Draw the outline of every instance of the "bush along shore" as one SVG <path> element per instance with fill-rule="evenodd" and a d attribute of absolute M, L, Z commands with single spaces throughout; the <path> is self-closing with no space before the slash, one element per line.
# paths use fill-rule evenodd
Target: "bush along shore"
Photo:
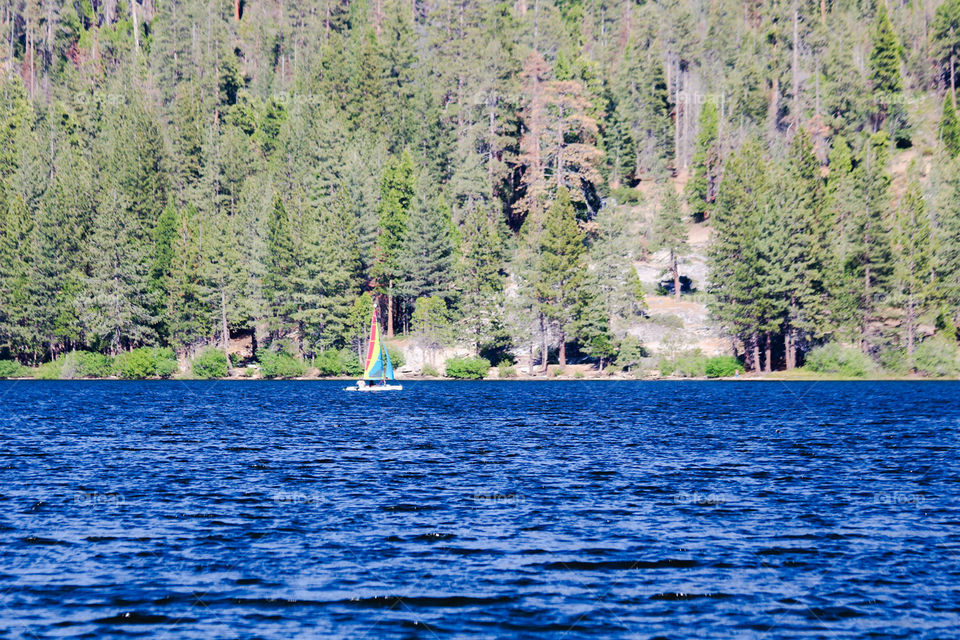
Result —
<path fill-rule="evenodd" d="M 885 354 L 882 363 L 852 346 L 829 344 L 811 351 L 804 366 L 790 372 L 746 374 L 742 363 L 731 355 L 707 356 L 696 349 L 658 358 L 643 356 L 627 362 L 615 361 L 602 369 L 593 364 L 579 364 L 526 367 L 505 358 L 495 366 L 485 357 L 452 357 L 445 360 L 442 367 L 426 364 L 418 370 L 407 370 L 405 379 L 499 380 L 576 380 L 595 379 L 618 380 L 699 379 L 922 379 L 954 379 L 960 376 L 960 363 L 955 351 L 931 341 L 928 347 L 920 349 L 910 359 L 904 354 Z M 27 367 L 13 360 L 0 360 L 0 379 L 70 380 L 85 379 L 154 380 L 171 379 L 354 379 L 362 376 L 362 366 L 356 354 L 347 350 L 322 352 L 308 361 L 283 351 L 262 353 L 257 361 L 242 361 L 234 355 L 229 359 L 222 350 L 209 347 L 188 360 L 178 359 L 172 350 L 164 348 L 139 348 L 112 357 L 93 352 L 73 351 L 36 367 Z M 403 368 L 403 352 L 395 351 L 391 358 Z"/>

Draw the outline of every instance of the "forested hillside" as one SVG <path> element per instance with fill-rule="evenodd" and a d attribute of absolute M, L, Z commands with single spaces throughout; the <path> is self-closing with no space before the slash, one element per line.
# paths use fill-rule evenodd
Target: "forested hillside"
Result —
<path fill-rule="evenodd" d="M 210 345 L 225 350 L 231 335 L 252 334 L 260 354 L 283 350 L 297 357 L 357 353 L 374 304 L 380 305 L 388 334 L 406 334 L 436 348 L 458 344 L 497 361 L 511 352 L 565 364 L 567 356 L 628 365 L 642 352 L 627 330 L 644 319 L 644 291 L 633 264 L 654 250 L 667 253 L 663 287 L 678 296 L 690 226 L 710 226 L 709 278 L 695 285 L 748 369 L 793 368 L 814 348 L 832 342 L 853 345 L 880 362 L 908 362 L 920 347 L 955 359 L 960 298 L 960 132 L 954 87 L 960 40 L 960 2 L 691 0 L 242 0 L 201 2 L 197 0 L 2 0 L 0 12 L 0 357 L 35 365 L 76 349 L 114 355 L 142 346 L 169 347 L 187 357 Z M 657 213 L 651 222 L 635 213 L 640 199 Z"/>

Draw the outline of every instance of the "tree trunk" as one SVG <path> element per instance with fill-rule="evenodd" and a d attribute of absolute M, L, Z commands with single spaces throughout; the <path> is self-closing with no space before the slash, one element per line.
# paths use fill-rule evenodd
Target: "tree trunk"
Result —
<path fill-rule="evenodd" d="M 680 135 L 681 127 L 680 79 L 679 63 L 675 79 L 674 120 L 674 167 L 676 171 L 679 171 L 681 164 Z M 670 66 L 668 63 L 668 71 Z"/>
<path fill-rule="evenodd" d="M 950 61 L 950 73 L 951 91 L 951 95 L 952 103 L 955 110 L 956 108 L 956 101 L 955 78 L 955 55 L 951 52 Z"/>
<path fill-rule="evenodd" d="M 548 366 L 548 341 L 546 324 L 544 316 L 541 313 L 540 318 L 541 339 L 542 343 L 541 362 L 542 372 L 546 374 Z"/>
<path fill-rule="evenodd" d="M 565 341 L 566 337 L 565 333 L 562 329 L 560 332 L 560 338 L 559 351 L 558 356 L 560 369 L 566 367 L 566 352 Z"/>
<path fill-rule="evenodd" d="M 681 289 L 678 265 L 678 262 L 674 251 L 672 249 L 670 254 L 671 260 L 671 268 L 674 284 L 674 291 L 675 299 L 679 301 L 681 297 Z"/>
<path fill-rule="evenodd" d="M 796 352 L 794 334 L 793 328 L 788 328 L 784 335 L 785 361 L 785 367 L 788 371 L 794 369 L 796 365 Z"/>
<path fill-rule="evenodd" d="M 860 342 L 862 351 L 866 349 L 866 334 L 869 310 L 868 310 L 870 295 L 870 290 L 871 272 L 869 262 L 865 266 L 864 284 L 863 305 L 861 320 Z M 866 242 L 869 243 L 870 239 L 866 236 Z"/>
<path fill-rule="evenodd" d="M 759 337 L 756 333 L 752 337 L 752 342 L 751 346 L 753 359 L 753 371 L 757 373 L 761 372 L 760 360 Z"/>
<path fill-rule="evenodd" d="M 487 170 L 488 168 L 488 178 L 491 185 L 495 183 L 493 179 L 494 175 L 494 148 L 495 126 L 495 114 L 492 107 L 489 114 L 488 133 L 489 140 Z"/>
<path fill-rule="evenodd" d="M 780 91 L 779 78 L 774 78 L 771 87 L 768 117 L 774 131 L 778 128 L 779 116 L 779 93 Z"/>
<path fill-rule="evenodd" d="M 233 0 L 234 17 L 235 21 L 239 22 L 241 18 L 241 0 Z M 328 12 L 328 20 L 329 18 L 329 6 L 327 10 Z"/>
<path fill-rule="evenodd" d="M 800 93 L 799 84 L 799 39 L 798 24 L 799 20 L 798 11 L 795 3 L 793 14 L 793 45 L 792 68 L 793 112 L 793 119 L 795 126 L 799 127 L 800 123 L 800 118 L 799 97 Z"/>
<path fill-rule="evenodd" d="M 135 51 L 139 52 L 140 48 L 139 39 L 139 29 L 136 11 L 136 0 L 130 0 L 131 22 L 132 20 Z"/>
<path fill-rule="evenodd" d="M 914 301 L 913 288 L 911 284 L 908 300 L 907 309 L 907 352 L 909 356 L 913 356 L 914 351 L 915 334 Z"/>
<path fill-rule="evenodd" d="M 826 19 L 826 0 L 820 0 L 820 11 L 821 23 L 825 25 Z"/>
<path fill-rule="evenodd" d="M 764 366 L 765 372 L 770 373 L 772 370 L 772 336 L 771 332 L 767 332 L 765 336 Z"/>
<path fill-rule="evenodd" d="M 387 337 L 392 339 L 394 335 L 393 325 L 394 319 L 393 315 L 394 311 L 394 301 L 392 284 L 392 280 L 390 278 L 388 290 L 388 318 Z"/>
<path fill-rule="evenodd" d="M 230 359 L 229 348 L 229 332 L 226 309 L 225 289 L 221 286 L 221 301 L 221 345 L 225 356 L 227 360 L 227 364 L 228 372 L 233 369 Z"/>
<path fill-rule="evenodd" d="M 297 322 L 297 337 L 298 355 L 301 359 L 305 358 L 304 339 L 305 327 L 302 320 Z M 302 308 L 298 308 L 298 312 L 302 313 Z"/>

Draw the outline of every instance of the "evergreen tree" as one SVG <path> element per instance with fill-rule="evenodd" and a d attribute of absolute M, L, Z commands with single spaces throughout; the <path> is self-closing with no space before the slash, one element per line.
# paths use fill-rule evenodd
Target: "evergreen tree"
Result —
<path fill-rule="evenodd" d="M 169 339 L 169 329 L 164 311 L 167 307 L 167 280 L 170 276 L 177 230 L 177 214 L 175 206 L 171 202 L 162 211 L 153 231 L 154 249 L 153 264 L 150 275 L 150 292 L 156 297 L 158 308 L 154 311 L 160 320 L 157 327 L 160 338 L 165 341 Z"/>
<path fill-rule="evenodd" d="M 607 119 L 604 124 L 603 132 L 610 185 L 617 186 L 622 179 L 637 180 L 645 176 L 659 177 L 663 175 L 672 150 L 672 126 L 669 93 L 661 59 L 644 51 L 634 40 L 628 45 L 613 82 Z"/>
<path fill-rule="evenodd" d="M 498 228 L 484 209 L 477 207 L 470 211 L 464 221 L 461 230 L 463 238 L 459 259 L 455 269 L 458 292 L 459 314 L 462 319 L 458 324 L 464 338 L 472 347 L 475 355 L 479 355 L 482 348 L 491 345 L 502 332 L 502 319 L 504 311 L 504 284 L 503 247 Z"/>
<path fill-rule="evenodd" d="M 538 310 L 544 319 L 556 326 L 559 337 L 559 363 L 561 367 L 566 366 L 566 343 L 568 335 L 574 332 L 575 309 L 580 298 L 583 281 L 585 248 L 583 235 L 577 225 L 576 216 L 569 194 L 561 190 L 557 199 L 547 211 L 543 221 L 543 225 L 536 237 L 539 253 L 532 278 L 533 288 Z M 546 352 L 546 331 L 543 336 L 544 355 Z"/>
<path fill-rule="evenodd" d="M 598 361 L 598 369 L 602 371 L 604 367 L 604 362 L 610 359 L 617 352 L 609 326 L 609 320 L 601 300 L 584 288 L 581 293 L 581 299 L 575 314 L 575 331 L 581 351 Z"/>
<path fill-rule="evenodd" d="M 17 196 L 8 196 L 8 201 L 2 203 L 0 223 L 0 341 L 0 348 L 6 347 L 11 354 L 31 363 L 37 363 L 44 352 L 33 320 L 39 312 L 39 295 L 35 283 L 32 248 L 34 237 L 34 224 L 21 198 Z"/>
<path fill-rule="evenodd" d="M 850 147 L 841 135 L 834 139 L 828 161 L 829 170 L 824 208 L 828 227 L 833 229 L 830 251 L 830 267 L 828 271 L 828 285 L 830 305 L 829 319 L 835 333 L 846 339 L 853 339 L 856 333 L 859 282 L 849 267 L 856 239 L 855 223 L 862 205 L 857 188 L 857 175 L 854 171 L 853 160 Z"/>
<path fill-rule="evenodd" d="M 321 211 L 320 219 L 310 223 L 303 241 L 304 251 L 302 263 L 296 271 L 293 279 L 297 308 L 294 318 L 312 345 L 309 353 L 345 346 L 349 340 L 349 318 L 350 308 L 358 283 L 359 257 L 356 252 L 356 239 L 352 218 L 336 211 L 326 209 Z"/>
<path fill-rule="evenodd" d="M 879 131 L 886 121 L 890 136 L 897 140 L 906 139 L 906 117 L 901 98 L 903 87 L 903 80 L 901 70 L 903 50 L 886 10 L 885 3 L 878 5 L 872 33 L 873 46 L 869 58 L 870 77 L 875 108 L 873 117 L 874 131 Z"/>
<path fill-rule="evenodd" d="M 687 230 L 683 220 L 683 216 L 679 200 L 675 191 L 671 185 L 667 185 L 663 190 L 662 203 L 657 215 L 653 229 L 653 246 L 658 250 L 665 250 L 668 254 L 668 269 L 673 279 L 675 299 L 680 300 L 681 293 L 679 261 L 689 250 L 687 239 Z"/>
<path fill-rule="evenodd" d="M 400 156 L 391 158 L 384 170 L 380 188 L 380 202 L 378 207 L 379 221 L 379 234 L 377 238 L 377 259 L 373 269 L 373 274 L 379 290 L 387 296 L 387 337 L 393 337 L 396 306 L 394 302 L 396 281 L 403 275 L 400 262 L 404 246 L 408 216 L 414 201 L 415 185 L 416 181 L 412 158 L 406 150 Z"/>
<path fill-rule="evenodd" d="M 347 320 L 347 329 L 350 346 L 356 351 L 361 362 L 364 362 L 364 351 L 373 313 L 375 303 L 373 297 L 367 292 L 355 298 L 349 309 Z"/>
<path fill-rule="evenodd" d="M 291 326 L 296 309 L 294 276 L 302 260 L 293 234 L 293 223 L 280 196 L 275 196 L 267 225 L 267 267 L 264 282 L 264 292 L 269 308 L 271 331 L 277 336 Z"/>
<path fill-rule="evenodd" d="M 695 150 L 692 160 L 692 173 L 686 188 L 686 194 L 691 212 L 695 219 L 700 220 L 708 218 L 716 198 L 719 183 L 721 162 L 719 140 L 717 105 L 711 100 L 704 103 L 700 111 L 698 131 Z"/>
<path fill-rule="evenodd" d="M 199 214 L 191 204 L 176 212 L 174 234 L 170 244 L 170 262 L 163 276 L 166 294 L 165 321 L 170 345 L 182 353 L 193 350 L 207 333 L 207 316 L 204 300 L 203 283 L 200 274 L 203 261 L 201 253 L 201 234 Z"/>
<path fill-rule="evenodd" d="M 448 345 L 453 341 L 454 329 L 451 323 L 451 314 L 446 302 L 441 296 L 430 296 L 417 299 L 411 322 L 416 340 L 422 345 L 426 352 L 431 365 L 436 366 L 433 356 L 437 351 Z"/>
<path fill-rule="evenodd" d="M 796 135 L 791 146 L 787 167 L 781 223 L 786 233 L 780 246 L 783 251 L 781 268 L 784 272 L 784 281 L 788 283 L 784 349 L 787 369 L 791 369 L 797 364 L 797 352 L 803 341 L 821 341 L 829 331 L 827 322 L 830 257 L 830 238 L 833 231 L 828 217 L 824 210 L 825 186 L 809 135 L 801 129 Z"/>
<path fill-rule="evenodd" d="M 625 206 L 613 206 L 608 203 L 597 215 L 593 222 L 598 227 L 590 246 L 590 263 L 593 275 L 592 283 L 598 302 L 602 304 L 613 331 L 619 335 L 625 327 L 635 322 L 645 307 L 642 286 L 632 263 L 641 256 L 633 239 L 638 223 L 633 218 L 633 209 Z"/>
<path fill-rule="evenodd" d="M 907 189 L 897 215 L 896 251 L 897 257 L 895 274 L 899 287 L 899 294 L 903 301 L 905 338 L 907 353 L 913 355 L 916 338 L 918 317 L 925 312 L 929 300 L 932 285 L 930 276 L 932 264 L 932 250 L 930 220 L 923 194 L 920 186 L 917 167 L 915 163 L 910 166 Z"/>
<path fill-rule="evenodd" d="M 714 233 L 709 252 L 711 275 L 711 290 L 716 294 L 711 309 L 723 326 L 742 343 L 747 352 L 747 362 L 755 371 L 760 369 L 760 333 L 764 330 L 763 297 L 757 294 L 763 284 L 759 273 L 761 228 L 764 215 L 770 211 L 770 185 L 759 141 L 749 138 L 729 161 L 713 219 Z"/>
<path fill-rule="evenodd" d="M 525 62 L 523 74 L 527 103 L 522 116 L 525 129 L 520 141 L 520 152 L 517 162 L 524 167 L 520 180 L 524 192 L 514 206 L 520 222 L 529 214 L 539 215 L 544 203 L 555 197 L 559 190 L 566 190 L 572 201 L 588 204 L 588 196 L 602 179 L 597 168 L 602 158 L 602 152 L 595 146 L 599 129 L 595 119 L 590 113 L 591 103 L 587 91 L 581 82 L 574 80 L 548 80 L 550 68 L 538 52 L 534 51 Z"/>
<path fill-rule="evenodd" d="M 718 299 L 712 307 L 753 368 L 771 368 L 775 357 L 792 366 L 807 347 L 831 340 L 860 340 L 869 352 L 890 345 L 900 325 L 904 344 L 920 340 L 921 326 L 936 313 L 943 331 L 960 321 L 960 233 L 955 63 L 960 46 L 960 0 L 940 1 L 927 12 L 875 2 L 798 4 L 795 21 L 784 6 L 632 2 L 425 2 L 331 0 L 311 6 L 282 3 L 263 13 L 251 4 L 55 2 L 5 3 L 0 34 L 0 187 L 0 356 L 36 363 L 77 348 L 115 351 L 152 344 L 175 346 L 183 356 L 211 342 L 223 348 L 230 335 L 255 333 L 254 346 L 293 339 L 304 354 L 362 343 L 373 304 L 369 289 L 383 305 L 389 331 L 418 313 L 413 301 L 441 295 L 460 338 L 477 352 L 504 349 L 509 330 L 522 351 L 528 342 L 570 342 L 596 357 L 635 327 L 644 302 L 635 263 L 644 249 L 639 209 L 673 209 L 656 191 L 644 206 L 604 206 L 604 195 L 619 187 L 666 180 L 671 159 L 692 159 L 685 198 L 694 217 L 715 217 L 708 280 Z M 561 286 L 539 270 L 557 256 L 545 244 L 548 211 L 567 191 L 587 250 L 578 287 Z M 929 180 L 901 180 L 902 148 L 909 145 L 905 94 L 918 105 L 943 99 L 940 127 L 925 117 L 915 123 L 921 138 L 943 141 Z M 728 143 L 740 147 L 737 167 L 720 166 Z M 920 200 L 929 207 L 929 257 L 924 246 Z M 893 183 L 910 186 L 901 203 L 892 203 Z M 672 216 L 650 239 L 680 228 Z"/>
<path fill-rule="evenodd" d="M 141 221 L 134 216 L 122 192 L 117 189 L 108 189 L 99 203 L 88 250 L 91 258 L 90 274 L 85 283 L 86 296 L 82 303 L 84 326 L 96 343 L 115 355 L 122 350 L 153 343 L 156 337 L 154 327 L 158 318 L 152 313 L 156 307 L 155 296 L 150 288 L 150 269 L 152 262 L 152 246 L 145 240 L 150 237 Z"/>
<path fill-rule="evenodd" d="M 243 294 L 244 265 L 241 258 L 238 231 L 235 218 L 222 210 L 208 215 L 203 231 L 202 264 L 200 273 L 204 286 L 205 307 L 207 314 L 206 326 L 211 328 L 210 334 L 219 337 L 219 346 L 230 364 L 229 349 L 230 327 L 241 320 L 241 305 L 239 300 Z M 282 290 L 290 295 L 296 292 L 296 282 L 292 279 Z M 303 332 L 297 333 L 302 341 Z"/>
<path fill-rule="evenodd" d="M 889 139 L 883 131 L 872 136 L 864 147 L 854 173 L 858 204 L 853 212 L 851 242 L 846 268 L 856 283 L 857 297 L 857 323 L 862 347 L 867 350 L 875 337 L 870 326 L 876 315 L 878 305 L 884 301 L 889 291 L 891 272 L 891 226 L 889 218 L 889 187 L 891 179 L 887 170 Z"/>
<path fill-rule="evenodd" d="M 960 323 L 960 243 L 956 242 L 960 235 L 960 169 L 956 160 L 944 159 L 943 163 L 934 163 L 931 181 L 935 193 L 931 200 L 933 267 L 936 288 L 932 293 L 936 302 L 944 309 L 945 315 L 953 320 L 954 324 Z"/>
<path fill-rule="evenodd" d="M 949 154 L 951 158 L 956 158 L 960 153 L 960 127 L 952 97 L 948 95 L 944 100 L 941 120 L 939 126 L 939 137 L 945 151 Z"/>
<path fill-rule="evenodd" d="M 414 300 L 424 297 L 444 297 L 449 298 L 452 292 L 450 279 L 453 257 L 453 242 L 451 236 L 451 211 L 440 197 L 426 203 L 421 196 L 410 212 L 404 237 L 404 244 L 398 261 L 403 278 L 403 282 L 399 288 L 400 293 L 409 299 Z"/>
<path fill-rule="evenodd" d="M 950 97 L 954 110 L 956 107 L 955 101 L 956 95 L 956 69 L 957 57 L 960 52 L 960 0 L 947 0 L 937 7 L 930 33 L 933 52 L 940 66 L 942 76 L 946 76 L 946 83 L 950 88 Z"/>

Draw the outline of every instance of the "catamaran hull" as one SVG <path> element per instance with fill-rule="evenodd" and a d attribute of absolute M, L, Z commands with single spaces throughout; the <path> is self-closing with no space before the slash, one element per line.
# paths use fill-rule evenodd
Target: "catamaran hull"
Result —
<path fill-rule="evenodd" d="M 347 387 L 343 390 L 348 391 L 374 392 L 385 391 L 398 391 L 402 390 L 402 385 L 373 385 L 371 386 L 360 387 L 354 386 Z"/>

